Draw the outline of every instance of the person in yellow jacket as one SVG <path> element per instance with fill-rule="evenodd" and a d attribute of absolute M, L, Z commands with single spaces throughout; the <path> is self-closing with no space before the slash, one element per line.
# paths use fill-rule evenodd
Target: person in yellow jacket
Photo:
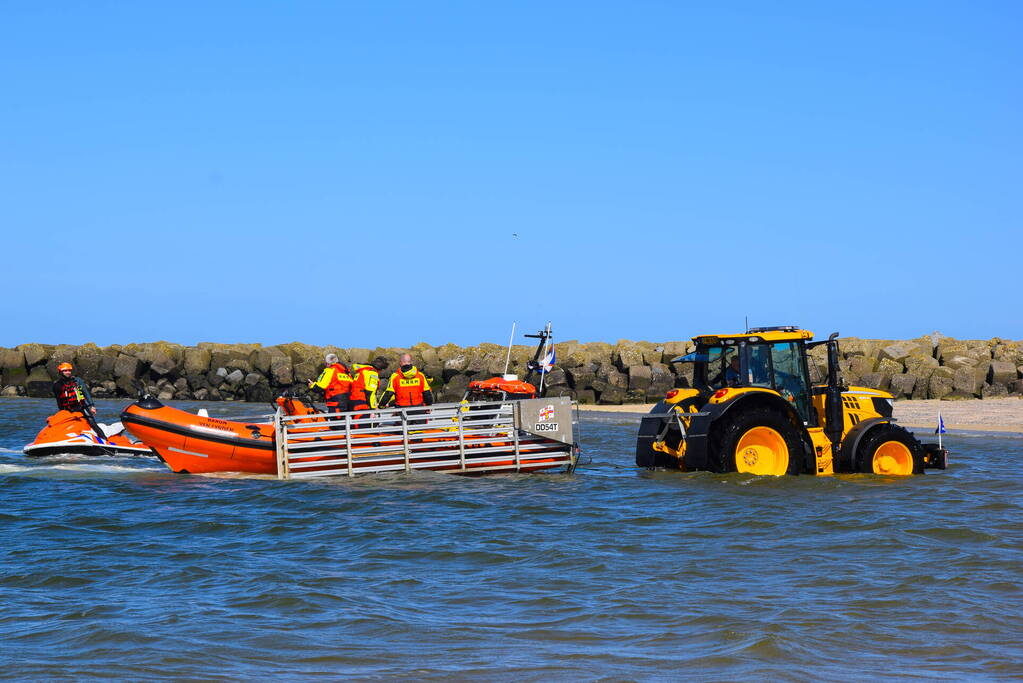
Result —
<path fill-rule="evenodd" d="M 350 396 L 350 410 L 355 411 L 377 409 L 378 403 L 376 394 L 379 384 L 379 372 L 385 370 L 388 364 L 385 358 L 379 356 L 370 364 L 352 363 L 352 382 Z M 361 416 L 355 416 L 356 420 Z"/>
<path fill-rule="evenodd" d="M 401 356 L 398 371 L 391 375 L 387 389 L 381 398 L 381 402 L 385 407 L 393 404 L 399 407 L 409 407 L 433 404 L 433 393 L 428 380 L 426 376 L 414 366 L 411 355 L 406 353 Z"/>
<path fill-rule="evenodd" d="M 352 384 L 352 378 L 347 367 L 339 361 L 338 355 L 329 352 L 325 358 L 326 366 L 317 380 L 308 382 L 309 389 L 319 388 L 324 391 L 327 412 L 338 413 L 349 410 L 349 397 Z"/>

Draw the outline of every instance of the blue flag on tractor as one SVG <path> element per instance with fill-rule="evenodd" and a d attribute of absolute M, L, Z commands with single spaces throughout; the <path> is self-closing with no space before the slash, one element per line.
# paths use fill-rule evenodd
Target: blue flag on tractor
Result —
<path fill-rule="evenodd" d="M 939 435 L 947 433 L 943 420 L 939 411 L 938 416 L 938 420 L 937 427 L 934 433 Z"/>

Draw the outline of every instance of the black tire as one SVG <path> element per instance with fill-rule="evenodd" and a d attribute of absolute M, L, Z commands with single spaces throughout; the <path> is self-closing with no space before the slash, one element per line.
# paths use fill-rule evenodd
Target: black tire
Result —
<path fill-rule="evenodd" d="M 779 461 L 779 471 L 770 474 L 785 474 L 796 475 L 800 473 L 803 460 L 803 448 L 799 433 L 788 416 L 776 410 L 761 407 L 744 410 L 741 405 L 732 409 L 737 412 L 733 415 L 726 415 L 720 424 L 714 426 L 709 443 L 708 464 L 711 471 L 721 473 L 736 472 L 738 459 L 741 455 L 737 450 L 741 440 L 756 428 L 766 428 L 773 431 L 784 444 L 784 453 L 779 450 L 779 458 L 787 457 L 787 462 Z"/>
<path fill-rule="evenodd" d="M 922 474 L 924 470 L 924 454 L 922 445 L 908 430 L 890 423 L 885 423 L 872 428 L 862 439 L 857 448 L 855 467 L 857 472 L 896 475 Z M 879 459 L 887 449 L 896 464 L 893 472 L 875 470 L 875 458 Z M 908 451 L 909 462 L 902 462 L 901 458 L 905 456 L 901 447 Z"/>

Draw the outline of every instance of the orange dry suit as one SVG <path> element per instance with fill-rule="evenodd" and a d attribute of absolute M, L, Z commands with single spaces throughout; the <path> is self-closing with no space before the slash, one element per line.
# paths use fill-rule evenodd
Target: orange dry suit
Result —
<path fill-rule="evenodd" d="M 334 363 L 325 368 L 318 379 L 310 384 L 309 388 L 318 387 L 324 391 L 326 405 L 328 412 L 343 412 L 348 410 L 349 396 L 352 383 L 352 378 L 347 367 L 340 363 Z"/>
<path fill-rule="evenodd" d="M 361 410 L 376 409 L 378 406 L 376 394 L 379 384 L 379 375 L 375 366 L 355 363 L 352 367 L 352 383 L 350 395 L 350 410 Z"/>
<path fill-rule="evenodd" d="M 383 397 L 384 403 L 388 404 L 392 397 L 395 405 L 402 407 L 433 405 L 433 394 L 426 376 L 413 365 L 408 371 L 399 369 L 391 375 L 388 388 Z"/>

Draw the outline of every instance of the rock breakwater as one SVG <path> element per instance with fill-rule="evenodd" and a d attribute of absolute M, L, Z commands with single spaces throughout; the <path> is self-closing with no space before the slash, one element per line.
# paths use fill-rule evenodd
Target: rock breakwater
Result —
<path fill-rule="evenodd" d="M 162 342 L 104 346 L 89 344 L 79 346 L 26 343 L 13 348 L 0 348 L 0 396 L 50 397 L 58 363 L 70 361 L 96 397 L 135 397 L 141 388 L 165 401 L 174 399 L 270 401 L 283 390 L 305 390 L 305 381 L 318 376 L 325 353 L 335 352 L 346 362 L 367 362 L 379 355 L 390 359 L 392 367 L 381 374 L 387 377 L 400 353 L 409 351 L 432 381 L 440 401 L 460 400 L 470 381 L 497 375 L 504 371 L 506 348 L 486 343 L 471 347 L 418 345 L 408 348 L 350 348 L 313 346 L 297 342 L 279 345 L 199 343 L 194 347 Z M 887 390 L 902 399 L 963 399 L 1023 396 L 1023 341 L 955 339 L 936 333 L 911 340 L 841 339 L 841 370 L 846 383 Z M 557 344 L 558 365 L 545 380 L 555 395 L 573 395 L 583 403 L 620 404 L 656 401 L 672 388 L 691 385 L 692 364 L 671 365 L 670 359 L 693 350 L 692 342 L 637 342 L 622 340 L 617 343 L 565 341 Z M 510 371 L 523 375 L 534 348 L 516 345 L 512 350 Z M 811 372 L 818 381 L 827 365 L 824 347 L 812 350 Z"/>

